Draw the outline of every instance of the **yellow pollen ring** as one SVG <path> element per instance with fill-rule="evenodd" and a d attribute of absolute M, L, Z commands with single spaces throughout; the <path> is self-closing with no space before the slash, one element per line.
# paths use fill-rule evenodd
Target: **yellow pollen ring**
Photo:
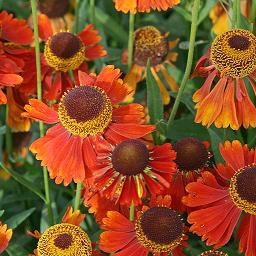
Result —
<path fill-rule="evenodd" d="M 40 238 L 38 242 L 38 246 L 37 248 L 39 256 L 69 256 L 73 255 L 82 256 L 92 256 L 92 249 L 91 242 L 89 236 L 79 227 L 71 224 L 65 223 L 61 224 L 57 224 L 47 229 Z M 72 241 L 69 247 L 64 249 L 57 247 L 55 244 L 56 239 L 62 235 L 67 235 L 72 237 Z M 65 243 L 65 241 L 62 242 Z"/>
<path fill-rule="evenodd" d="M 82 43 L 78 52 L 75 53 L 72 57 L 68 58 L 63 58 L 59 57 L 53 53 L 50 47 L 51 39 L 50 37 L 45 44 L 44 54 L 47 64 L 51 67 L 58 71 L 61 71 L 66 72 L 69 70 L 74 70 L 80 66 L 85 60 L 85 47 Z"/>
<path fill-rule="evenodd" d="M 74 119 L 69 116 L 65 107 L 64 102 L 65 96 L 69 93 L 64 93 L 60 102 L 58 110 L 58 117 L 61 123 L 71 134 L 80 136 L 81 137 L 86 137 L 91 135 L 93 136 L 103 132 L 106 127 L 108 127 L 108 126 L 112 119 L 112 111 L 113 109 L 112 104 L 109 98 L 103 90 L 99 88 L 94 86 L 93 88 L 96 89 L 101 92 L 104 98 L 104 105 L 101 111 L 97 117 L 87 121 L 84 121 L 78 122 Z"/>
<path fill-rule="evenodd" d="M 233 78 L 241 78 L 251 74 L 255 71 L 256 67 L 256 37 L 249 31 L 241 29 L 235 29 L 226 32 L 216 37 L 211 46 L 211 51 L 210 58 L 216 68 L 222 75 L 229 76 Z M 236 36 L 245 37 L 248 41 L 248 47 L 245 49 L 240 49 L 232 48 L 229 43 L 229 40 Z"/>
<path fill-rule="evenodd" d="M 246 200 L 241 198 L 238 192 L 237 179 L 238 176 L 243 172 L 246 167 L 237 171 L 231 179 L 230 183 L 229 192 L 232 199 L 232 200 L 237 207 L 245 212 L 250 213 L 248 214 L 256 215 L 256 203 L 249 202 Z"/>
<path fill-rule="evenodd" d="M 170 243 L 168 244 L 163 244 L 157 243 L 149 239 L 143 231 L 141 224 L 140 218 L 136 221 L 135 228 L 136 232 L 136 236 L 139 242 L 146 248 L 152 252 L 170 252 L 178 246 L 180 245 L 183 239 L 183 233 L 181 236 Z"/>

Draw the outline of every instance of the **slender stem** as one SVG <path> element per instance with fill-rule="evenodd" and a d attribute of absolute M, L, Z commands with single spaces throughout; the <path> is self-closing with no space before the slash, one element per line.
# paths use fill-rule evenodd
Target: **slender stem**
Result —
<path fill-rule="evenodd" d="M 74 204 L 74 210 L 78 210 L 80 206 L 81 194 L 83 186 L 83 184 L 81 183 L 77 183 L 77 187 L 76 192 Z"/>
<path fill-rule="evenodd" d="M 169 118 L 168 123 L 167 129 L 169 130 L 175 118 L 181 99 L 183 93 L 186 87 L 187 81 L 188 81 L 192 66 L 194 51 L 195 45 L 195 41 L 197 29 L 198 14 L 199 12 L 200 0 L 195 0 L 192 12 L 192 19 L 190 37 L 188 54 L 186 67 L 184 75 L 178 92 L 174 105 Z"/>
<path fill-rule="evenodd" d="M 134 203 L 133 200 L 130 206 L 130 221 L 133 221 L 134 219 Z"/>
<path fill-rule="evenodd" d="M 12 152 L 12 136 L 10 127 L 8 125 L 8 120 L 9 108 L 7 104 L 6 105 L 6 111 L 5 116 L 6 114 L 5 118 L 6 118 L 5 122 L 6 126 L 6 132 L 5 136 L 6 148 L 8 156 L 9 157 L 11 156 Z"/>
<path fill-rule="evenodd" d="M 90 23 L 94 25 L 95 25 L 95 0 L 90 0 L 90 4 L 89 13 Z"/>
<path fill-rule="evenodd" d="M 237 24 L 237 1 L 239 0 L 233 0 L 233 5 L 232 12 L 233 10 L 232 23 L 232 28 L 236 28 Z"/>
<path fill-rule="evenodd" d="M 73 28 L 73 32 L 76 34 L 78 32 L 79 28 L 79 12 L 80 0 L 76 0 L 75 13 L 75 20 Z"/>
<path fill-rule="evenodd" d="M 133 52 L 134 36 L 134 27 L 135 15 L 132 13 L 130 13 L 129 22 L 129 32 L 128 49 L 128 70 L 129 72 L 132 66 L 133 58 Z"/>
<path fill-rule="evenodd" d="M 36 60 L 37 80 L 37 94 L 38 100 L 42 100 L 42 92 L 41 77 L 41 73 L 40 52 L 39 38 L 38 29 L 38 21 L 36 4 L 36 0 L 31 0 L 31 4 L 33 20 L 34 30 L 34 40 L 35 44 Z M 45 191 L 46 205 L 47 206 L 49 222 L 51 225 L 54 224 L 53 213 L 51 205 L 50 191 L 48 173 L 46 168 L 44 166 L 43 170 L 44 184 Z M 44 135 L 44 124 L 41 122 L 39 122 L 40 136 L 41 137 L 45 136 Z"/>
<path fill-rule="evenodd" d="M 236 0 L 237 7 L 236 8 L 236 24 L 237 28 L 240 28 L 241 24 L 241 5 L 240 0 Z"/>
<path fill-rule="evenodd" d="M 254 30 L 256 19 L 255 21 L 256 11 L 256 1 L 252 1 L 251 12 L 250 18 L 251 26 L 251 32 L 255 31 Z"/>

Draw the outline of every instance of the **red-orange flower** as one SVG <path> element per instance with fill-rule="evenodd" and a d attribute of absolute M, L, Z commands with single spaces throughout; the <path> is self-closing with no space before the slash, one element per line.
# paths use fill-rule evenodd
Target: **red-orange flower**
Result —
<path fill-rule="evenodd" d="M 94 163 L 95 156 L 93 140 L 100 141 L 99 137 L 103 136 L 111 142 L 115 143 L 129 138 L 134 139 L 141 137 L 151 132 L 155 127 L 151 125 L 143 125 L 144 112 L 142 106 L 138 104 L 131 104 L 123 106 L 118 105 L 127 95 L 127 88 L 119 78 L 120 74 L 120 70 L 116 69 L 112 66 L 105 66 L 98 76 L 79 72 L 79 80 L 81 85 L 67 92 L 63 95 L 57 111 L 50 108 L 43 103 L 37 100 L 30 100 L 30 105 L 25 105 L 26 116 L 42 121 L 49 124 L 57 124 L 48 130 L 45 136 L 33 142 L 30 148 L 38 160 L 42 160 L 42 165 L 47 166 L 51 177 L 58 183 L 64 182 L 66 186 L 73 180 L 76 182 L 81 182 L 91 176 L 91 172 L 88 168 Z"/>
<path fill-rule="evenodd" d="M 170 208 L 171 199 L 170 196 L 158 197 L 152 196 L 150 206 L 144 206 L 141 212 L 139 212 L 135 220 L 131 221 L 117 211 L 109 211 L 107 214 L 107 218 L 103 219 L 103 223 L 100 228 L 107 230 L 100 235 L 99 247 L 104 251 L 110 253 L 115 252 L 111 255 L 120 256 L 132 255 L 137 256 L 147 256 L 150 252 L 157 256 L 168 256 L 170 253 L 175 256 L 180 255 L 184 255 L 182 251 L 184 246 L 186 246 L 186 236 L 184 233 L 184 225 L 178 213 Z"/>
<path fill-rule="evenodd" d="M 37 231 L 32 232 L 28 231 L 27 234 L 39 240 L 38 245 L 36 250 L 34 250 L 34 254 L 30 254 L 30 256 L 36 256 L 38 255 L 43 256 L 56 255 L 54 256 L 71 255 L 97 256 L 105 255 L 96 249 L 96 244 L 92 243 L 87 233 L 83 231 L 80 227 L 81 222 L 85 219 L 85 214 L 81 214 L 79 210 L 74 211 L 70 205 L 66 211 L 63 217 L 61 224 L 57 224 L 50 227 L 42 234 Z"/>
<path fill-rule="evenodd" d="M 141 204 L 143 198 L 147 198 L 151 194 L 160 194 L 165 189 L 169 187 L 172 176 L 176 171 L 176 165 L 174 161 L 176 155 L 171 145 L 167 143 L 160 146 L 147 147 L 145 143 L 142 140 L 134 139 L 125 140 L 120 143 L 113 145 L 103 140 L 97 143 L 95 148 L 97 159 L 94 166 L 90 167 L 93 173 L 94 181 L 96 188 L 103 193 L 104 196 L 113 201 L 122 205 L 130 206 L 132 201 L 136 205 Z"/>
<path fill-rule="evenodd" d="M 220 145 L 220 153 L 228 165 L 219 164 L 217 171 L 220 176 L 226 181 L 226 185 L 219 184 L 214 175 L 208 172 L 202 173 L 202 178 L 199 178 L 197 182 L 193 182 L 187 185 L 186 189 L 189 194 L 183 198 L 183 203 L 190 207 L 199 207 L 203 208 L 190 213 L 188 217 L 188 222 L 192 224 L 190 230 L 202 237 L 202 240 L 206 240 L 206 245 L 214 245 L 214 250 L 223 246 L 229 241 L 236 226 L 238 224 L 238 228 L 236 235 L 237 238 L 240 238 L 239 250 L 247 256 L 253 256 L 256 252 L 255 235 L 256 237 L 256 193 L 255 189 L 256 171 L 256 154 L 254 149 L 249 150 L 247 145 L 242 146 L 239 141 L 228 142 L 227 140 L 224 145 Z M 240 216 L 242 221 L 239 222 Z"/>
<path fill-rule="evenodd" d="M 0 254 L 5 251 L 8 246 L 9 242 L 11 239 L 12 235 L 12 231 L 11 229 L 7 229 L 7 225 L 6 224 L 2 225 L 1 221 L 0 223 Z"/>
<path fill-rule="evenodd" d="M 249 82 L 256 94 L 256 84 L 255 79 L 256 71 L 256 38 L 250 31 L 239 29 L 234 29 L 217 36 L 212 44 L 210 52 L 208 51 L 197 63 L 194 74 L 199 73 L 202 77 L 207 76 L 203 86 L 193 95 L 193 99 L 196 104 L 197 114 L 196 112 L 195 122 L 200 123 L 208 127 L 214 123 L 217 128 L 221 127 L 226 128 L 229 126 L 236 131 L 242 125 L 247 129 L 249 126 L 256 127 L 256 108 L 249 95 L 246 87 L 245 80 Z M 214 79 L 219 79 L 213 88 Z M 205 65 L 208 61 L 208 66 Z"/>
<path fill-rule="evenodd" d="M 121 11 L 125 13 L 132 12 L 132 13 L 141 12 L 150 12 L 151 9 L 160 11 L 164 10 L 165 11 L 170 8 L 180 3 L 180 0 L 132 0 L 113 0 L 115 4 L 115 8 L 119 11 Z"/>
<path fill-rule="evenodd" d="M 167 193 L 172 196 L 172 208 L 182 213 L 187 210 L 190 210 L 182 202 L 182 197 L 186 195 L 185 186 L 191 182 L 196 181 L 202 171 L 209 170 L 211 169 L 208 166 L 208 161 L 210 157 L 210 153 L 208 150 L 209 146 L 210 146 L 208 142 L 204 141 L 203 142 L 195 138 L 191 137 L 187 137 L 177 141 L 174 145 L 173 148 L 177 154 L 175 162 L 177 163 L 177 170 L 172 177 L 171 186 L 167 189 Z"/>

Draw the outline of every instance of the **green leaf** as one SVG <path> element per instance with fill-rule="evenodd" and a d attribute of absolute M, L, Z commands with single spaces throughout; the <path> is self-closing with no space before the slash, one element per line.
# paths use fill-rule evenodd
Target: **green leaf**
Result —
<path fill-rule="evenodd" d="M 25 250 L 21 246 L 16 243 L 11 243 L 8 247 L 6 251 L 9 256 L 21 256 L 28 255 L 29 252 Z"/>
<path fill-rule="evenodd" d="M 175 120 L 170 130 L 168 131 L 167 136 L 170 140 L 176 141 L 185 137 L 193 137 L 197 138 L 201 140 L 209 140 L 210 138 L 208 134 L 207 129 L 201 125 L 194 122 L 194 116 L 190 115 L 184 118 Z"/>
<path fill-rule="evenodd" d="M 175 6 L 175 11 L 185 18 L 187 21 L 191 22 L 192 18 L 191 14 L 187 11 L 181 7 L 177 6 L 176 8 Z"/>
<path fill-rule="evenodd" d="M 209 1 L 205 1 L 205 5 L 204 6 L 201 10 L 199 14 L 198 25 L 207 17 L 209 16 L 209 13 L 210 11 L 216 3 L 216 1 L 214 0 L 207 0 Z"/>
<path fill-rule="evenodd" d="M 22 177 L 23 176 L 19 174 L 11 169 L 7 168 L 2 162 L 0 162 L 0 166 L 8 173 L 11 174 L 14 179 L 21 184 L 26 187 L 37 195 L 44 201 L 46 201 L 44 196 L 40 190 L 31 182 Z"/>
<path fill-rule="evenodd" d="M 208 130 L 210 137 L 211 143 L 211 147 L 213 152 L 214 158 L 216 163 L 220 163 L 224 161 L 223 160 L 219 152 L 219 144 L 222 143 L 222 139 L 218 133 L 213 129 L 212 128 L 208 128 Z"/>
<path fill-rule="evenodd" d="M 4 213 L 4 210 L 0 210 L 0 217 L 2 217 Z"/>
<path fill-rule="evenodd" d="M 15 229 L 16 228 L 32 214 L 35 210 L 35 208 L 31 208 L 29 209 L 24 211 L 13 216 L 9 219 L 5 221 L 5 222 L 9 228 Z"/>
<path fill-rule="evenodd" d="M 148 60 L 146 72 L 147 93 L 147 104 L 150 118 L 150 122 L 153 124 L 157 124 L 159 121 L 163 119 L 163 107 L 162 98 L 159 87 L 153 76 L 151 72 L 150 63 Z"/>
<path fill-rule="evenodd" d="M 105 13 L 100 9 L 96 7 L 95 10 L 95 14 L 96 20 L 104 25 L 105 29 L 105 31 L 112 35 L 115 38 L 126 45 L 128 41 L 128 36 L 127 32 L 123 29 L 123 27 L 118 24 L 112 17 Z"/>
<path fill-rule="evenodd" d="M 6 133 L 6 126 L 4 125 L 5 126 L 1 126 L 0 129 L 0 135 L 2 135 Z"/>

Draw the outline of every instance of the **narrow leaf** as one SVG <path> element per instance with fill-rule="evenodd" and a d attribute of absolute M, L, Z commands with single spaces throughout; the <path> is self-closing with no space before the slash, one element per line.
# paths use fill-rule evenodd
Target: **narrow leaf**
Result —
<path fill-rule="evenodd" d="M 9 219 L 5 221 L 5 222 L 9 228 L 14 229 L 16 228 L 32 214 L 35 210 L 35 208 L 31 208 L 29 209 L 24 211 L 13 216 Z"/>

